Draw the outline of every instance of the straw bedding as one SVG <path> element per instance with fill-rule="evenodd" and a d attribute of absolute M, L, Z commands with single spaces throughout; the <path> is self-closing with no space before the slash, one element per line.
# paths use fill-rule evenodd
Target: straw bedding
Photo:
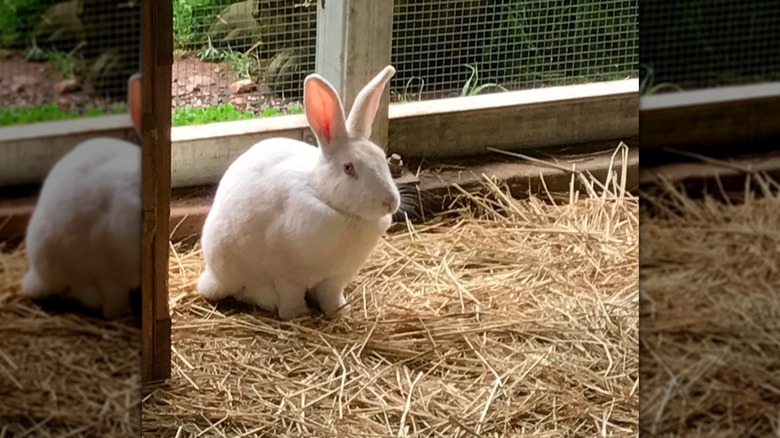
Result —
<path fill-rule="evenodd" d="M 722 437 L 780 435 L 780 341 L 780 275 L 778 271 L 778 252 L 780 248 L 780 200 L 777 183 L 755 174 L 747 184 L 756 190 L 738 203 L 724 203 L 709 197 L 695 201 L 667 182 L 660 192 L 643 198 L 644 209 L 641 214 L 641 357 L 641 432 L 650 436 L 699 436 Z"/>
<path fill-rule="evenodd" d="M 42 307 L 29 301 L 20 291 L 20 281 L 27 268 L 27 261 L 22 249 L 0 252 L 0 436 L 28 436 L 35 437 L 88 436 L 137 437 L 140 432 L 140 318 L 129 317 L 121 321 L 107 322 L 84 313 L 73 307 L 51 302 Z"/>
<path fill-rule="evenodd" d="M 638 429 L 638 201 L 613 184 L 603 194 L 556 206 L 538 199 L 515 201 L 489 182 L 490 197 L 468 199 L 467 207 L 418 226 L 399 224 L 382 242 L 347 291 L 353 309 L 347 317 L 330 321 L 316 315 L 285 323 L 257 310 L 230 301 L 211 305 L 198 296 L 195 285 L 203 264 L 199 247 L 172 246 L 170 282 L 172 318 L 172 376 L 165 385 L 145 387 L 143 429 L 149 436 L 388 437 L 514 437 L 529 433 L 539 436 L 636 436 Z"/>

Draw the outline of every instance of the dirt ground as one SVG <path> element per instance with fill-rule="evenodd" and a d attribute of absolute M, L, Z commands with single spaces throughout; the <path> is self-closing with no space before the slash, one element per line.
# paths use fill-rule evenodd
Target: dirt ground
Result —
<path fill-rule="evenodd" d="M 285 99 L 274 95 L 265 84 L 258 84 L 255 90 L 249 93 L 235 94 L 230 91 L 229 85 L 238 79 L 225 63 L 210 63 L 201 61 L 194 57 L 176 58 L 172 70 L 172 88 L 173 108 L 214 106 L 224 103 L 231 103 L 240 111 L 250 111 L 258 112 L 268 107 L 281 108 L 288 103 Z M 0 107 L 31 107 L 53 102 L 66 111 L 74 111 L 82 114 L 86 109 L 97 108 L 107 112 L 117 102 L 94 95 L 86 86 L 77 91 L 58 95 L 54 85 L 64 79 L 54 66 L 49 63 L 32 62 L 16 57 L 0 59 Z"/>
<path fill-rule="evenodd" d="M 176 58 L 172 67 L 172 108 L 214 106 L 225 103 L 231 103 L 238 111 L 258 111 L 266 107 L 279 103 L 273 99 L 270 90 L 265 84 L 259 84 L 255 91 L 237 95 L 230 92 L 229 85 L 239 79 L 224 62 L 214 63 L 201 61 L 195 57 Z"/>
<path fill-rule="evenodd" d="M 96 95 L 85 87 L 78 91 L 65 94 L 58 94 L 53 86 L 64 79 L 54 66 L 48 63 L 32 62 L 16 57 L 0 59 L 0 107 L 29 107 L 52 103 L 59 105 L 64 111 L 74 111 L 80 114 L 88 109 L 95 108 L 108 112 L 116 102 Z"/>

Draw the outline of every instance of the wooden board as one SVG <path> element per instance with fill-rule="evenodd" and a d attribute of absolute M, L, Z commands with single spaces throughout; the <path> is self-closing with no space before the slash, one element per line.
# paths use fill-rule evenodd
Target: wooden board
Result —
<path fill-rule="evenodd" d="M 536 148 L 565 144 L 574 144 L 619 138 L 636 137 L 638 130 L 638 80 L 619 81 L 520 91 L 505 93 L 410 103 L 390 106 L 390 150 L 404 155 L 437 158 L 480 155 L 485 153 L 487 147 L 516 150 Z"/>
<path fill-rule="evenodd" d="M 780 152 L 741 155 L 715 161 L 685 161 L 669 162 L 648 167 L 643 167 L 640 173 L 640 187 L 647 192 L 651 192 L 657 189 L 662 178 L 676 185 L 684 187 L 687 195 L 694 198 L 707 194 L 736 201 L 743 199 L 746 187 L 746 176 L 753 172 L 759 173 L 780 182 Z M 754 184 L 750 189 L 757 192 L 760 187 Z"/>
<path fill-rule="evenodd" d="M 93 117 L 73 120 L 58 121 L 0 127 L 0 186 L 18 185 L 40 183 L 59 159 L 80 143 L 96 137 L 109 137 L 136 142 L 136 134 L 128 115 Z"/>
<path fill-rule="evenodd" d="M 749 142 L 755 144 L 759 141 L 780 141 L 780 83 L 726 87 L 704 90 L 669 93 L 652 96 L 642 96 L 640 103 L 640 133 L 643 151 L 664 148 L 681 148 L 707 153 L 715 147 L 722 146 L 739 147 L 740 143 Z M 735 153 L 745 152 L 736 148 Z"/>
<path fill-rule="evenodd" d="M 170 377 L 171 339 L 171 323 L 168 305 L 168 256 L 169 242 L 171 149 L 170 134 L 171 106 L 171 72 L 173 57 L 172 24 L 172 1 L 143 1 L 142 6 L 142 103 L 143 107 L 142 124 L 142 169 L 143 175 L 142 194 L 143 237 L 142 244 L 142 382 L 160 381 Z"/>
<path fill-rule="evenodd" d="M 392 42 L 393 0 L 323 0 L 317 2 L 317 33 L 315 70 L 333 85 L 343 102 L 345 113 L 349 113 L 352 103 L 364 85 L 390 63 Z M 388 120 L 389 86 L 385 91 L 374 121 L 371 138 L 375 143 L 386 149 L 388 145 Z"/>
<path fill-rule="evenodd" d="M 569 192 L 570 172 L 498 155 L 491 156 L 441 162 L 433 161 L 426 165 L 427 170 L 420 174 L 420 188 L 426 199 L 426 214 L 431 214 L 441 210 L 457 193 L 454 189 L 454 183 L 468 190 L 479 189 L 483 174 L 495 176 L 500 180 L 508 183 L 515 196 L 522 199 L 530 192 L 540 194 L 542 177 L 549 191 L 564 195 Z M 210 208 L 216 187 L 211 185 L 174 190 L 171 201 L 170 240 L 177 241 L 200 234 L 205 218 Z M 570 148 L 566 151 L 562 149 L 560 154 L 544 154 L 541 159 L 564 165 L 576 164 L 578 170 L 589 171 L 601 180 L 605 178 L 613 148 L 619 141 L 604 141 Z M 15 230 L 24 230 L 35 202 L 35 197 L 28 196 L 20 199 L 0 201 L 0 224 L 7 220 L 6 227 L 0 227 L 0 238 L 6 237 Z M 639 186 L 639 154 L 636 139 L 626 139 L 630 149 L 629 153 L 627 189 L 634 190 Z"/>

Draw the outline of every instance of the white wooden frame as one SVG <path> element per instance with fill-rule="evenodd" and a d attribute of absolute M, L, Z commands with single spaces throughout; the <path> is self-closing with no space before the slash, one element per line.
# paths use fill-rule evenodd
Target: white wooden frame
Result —
<path fill-rule="evenodd" d="M 556 87 L 436 100 L 391 104 L 388 110 L 388 151 L 410 156 L 449 157 L 484 154 L 486 146 L 514 150 L 634 137 L 638 135 L 638 78 L 618 81 Z M 313 141 L 304 115 L 290 115 L 263 119 L 236 121 L 173 128 L 171 133 L 172 149 L 172 184 L 175 188 L 216 183 L 230 162 L 256 142 L 265 138 L 279 136 Z M 112 116 L 110 123 L 87 120 L 43 123 L 23 129 L 18 127 L 0 128 L 0 186 L 39 183 L 57 159 L 85 138 L 96 135 L 126 138 L 133 133 L 128 116 Z"/>

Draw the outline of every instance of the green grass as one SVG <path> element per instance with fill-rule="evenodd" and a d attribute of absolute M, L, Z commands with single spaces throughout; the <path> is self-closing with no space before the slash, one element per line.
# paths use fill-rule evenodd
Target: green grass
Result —
<path fill-rule="evenodd" d="M 271 117 L 290 114 L 303 114 L 303 106 L 299 103 L 292 104 L 284 111 L 273 108 L 265 109 L 258 114 L 248 111 L 239 111 L 232 104 L 227 103 L 221 105 L 203 108 L 178 108 L 173 111 L 172 126 L 184 126 L 229 121 Z M 9 107 L 0 109 L 0 126 L 8 126 L 60 120 L 69 120 L 87 117 L 93 117 L 111 114 L 119 114 L 127 112 L 126 104 L 115 104 L 109 113 L 98 108 L 92 108 L 85 110 L 83 114 L 72 111 L 62 110 L 58 105 L 51 103 L 41 105 L 32 107 Z"/>
<path fill-rule="evenodd" d="M 205 34 L 211 24 L 222 9 L 232 3 L 232 0 L 173 0 L 173 33 L 175 44 L 180 48 L 191 48 L 206 42 Z"/>
<path fill-rule="evenodd" d="M 470 77 L 466 82 L 463 87 L 461 92 L 461 96 L 474 96 L 478 94 L 487 88 L 497 88 L 505 92 L 508 91 L 506 88 L 496 83 L 478 84 L 479 80 L 478 68 L 471 65 L 466 64 L 463 66 L 471 69 L 472 73 Z"/>
<path fill-rule="evenodd" d="M 172 119 L 172 126 L 183 126 L 205 124 L 209 123 L 240 120 L 244 120 L 256 118 L 271 117 L 288 114 L 299 114 L 303 112 L 303 107 L 299 104 L 292 104 L 285 113 L 275 108 L 267 108 L 257 115 L 250 111 L 238 111 L 232 104 L 226 103 L 220 105 L 202 108 L 191 108 L 187 107 L 174 109 Z"/>
<path fill-rule="evenodd" d="M 98 108 L 92 108 L 85 111 L 83 115 L 73 111 L 66 111 L 61 109 L 58 105 L 51 103 L 30 107 L 9 107 L 0 109 L 0 126 L 18 125 L 42 122 L 73 119 L 106 115 L 107 113 Z M 116 105 L 111 113 L 122 113 L 127 111 L 126 105 Z"/>

